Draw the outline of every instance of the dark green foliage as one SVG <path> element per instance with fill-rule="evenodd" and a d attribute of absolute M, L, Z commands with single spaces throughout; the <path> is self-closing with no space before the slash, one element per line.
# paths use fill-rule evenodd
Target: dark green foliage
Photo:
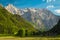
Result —
<path fill-rule="evenodd" d="M 20 29 L 16 35 L 22 37 L 26 36 L 25 35 L 25 31 L 22 29 Z"/>
<path fill-rule="evenodd" d="M 25 30 L 25 36 L 28 36 L 28 30 Z"/>

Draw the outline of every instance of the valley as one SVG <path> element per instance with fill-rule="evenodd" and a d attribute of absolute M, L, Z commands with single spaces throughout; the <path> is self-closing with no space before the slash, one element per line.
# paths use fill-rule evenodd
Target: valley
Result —
<path fill-rule="evenodd" d="M 60 40 L 60 0 L 0 0 L 0 40 Z"/>

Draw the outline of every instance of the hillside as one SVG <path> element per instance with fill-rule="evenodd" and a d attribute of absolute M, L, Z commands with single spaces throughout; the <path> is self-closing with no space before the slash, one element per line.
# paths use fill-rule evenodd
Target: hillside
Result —
<path fill-rule="evenodd" d="M 31 31 L 35 31 L 35 30 L 32 25 L 32 24 L 27 21 L 20 16 L 15 14 L 15 15 L 12 14 L 7 11 L 4 7 L 0 6 L 0 34 L 12 34 L 10 35 L 15 34 L 17 33 L 15 32 L 19 32 L 17 31 L 21 29 Z"/>

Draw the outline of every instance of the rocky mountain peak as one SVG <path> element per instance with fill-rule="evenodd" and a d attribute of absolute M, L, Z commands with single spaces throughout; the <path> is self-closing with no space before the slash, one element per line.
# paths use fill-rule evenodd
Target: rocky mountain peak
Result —
<path fill-rule="evenodd" d="M 41 9 L 31 8 L 27 8 L 20 10 L 22 9 L 17 9 L 17 8 L 10 4 L 6 7 L 5 7 L 8 11 L 14 14 L 16 14 L 20 15 L 28 21 L 32 23 L 34 25 L 36 25 L 34 27 L 39 30 L 42 31 L 47 31 L 51 29 L 51 27 L 52 29 L 54 25 L 56 25 L 59 19 L 58 17 L 54 15 L 51 11 L 46 9 Z"/>

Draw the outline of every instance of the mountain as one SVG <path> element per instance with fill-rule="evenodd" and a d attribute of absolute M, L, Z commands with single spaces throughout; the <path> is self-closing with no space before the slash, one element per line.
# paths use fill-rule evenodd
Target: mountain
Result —
<path fill-rule="evenodd" d="M 35 9 L 33 10 L 37 10 L 35 11 L 30 11 L 32 10 L 34 9 L 27 9 L 29 11 L 27 12 L 26 12 L 21 16 L 34 24 L 36 29 L 40 29 L 40 31 L 46 31 L 51 29 L 51 27 L 52 29 L 54 25 L 56 25 L 59 19 L 59 17 L 54 15 L 52 12 L 46 9 Z"/>
<path fill-rule="evenodd" d="M 55 15 L 49 10 L 45 9 L 42 9 L 38 8 L 40 9 L 33 8 L 29 8 L 21 9 L 17 9 L 15 6 L 16 9 L 20 11 L 23 11 L 18 13 L 18 11 L 16 13 L 16 11 L 17 10 L 13 9 L 14 7 L 14 6 L 11 8 L 11 6 L 9 9 L 9 5 L 6 7 L 5 7 L 9 12 L 20 15 L 27 20 L 33 24 L 35 26 L 33 27 L 41 31 L 47 31 L 51 29 L 51 27 L 52 29 L 54 25 L 56 25 L 59 19 L 59 17 Z M 13 11 L 13 10 L 15 10 L 15 12 Z M 12 9 L 12 11 L 10 10 L 11 9 Z M 21 14 L 22 14 L 23 15 L 21 15 Z"/>
<path fill-rule="evenodd" d="M 0 6 L 0 34 L 8 34 L 6 35 L 10 34 L 11 34 L 11 35 L 16 33 L 17 32 L 19 31 L 17 30 L 23 29 L 24 30 L 28 30 L 30 32 L 31 31 L 35 31 L 35 30 L 32 24 L 24 19 L 19 15 L 15 14 L 14 15 L 6 10 L 4 7 Z"/>
<path fill-rule="evenodd" d="M 57 24 L 50 30 L 46 32 L 43 32 L 45 36 L 59 36 L 60 34 L 60 30 L 59 32 L 60 28 L 60 19 Z"/>
<path fill-rule="evenodd" d="M 6 5 L 6 9 L 10 12 L 14 14 L 18 14 L 22 15 L 22 11 L 18 9 L 11 4 L 10 3 L 7 7 Z"/>

